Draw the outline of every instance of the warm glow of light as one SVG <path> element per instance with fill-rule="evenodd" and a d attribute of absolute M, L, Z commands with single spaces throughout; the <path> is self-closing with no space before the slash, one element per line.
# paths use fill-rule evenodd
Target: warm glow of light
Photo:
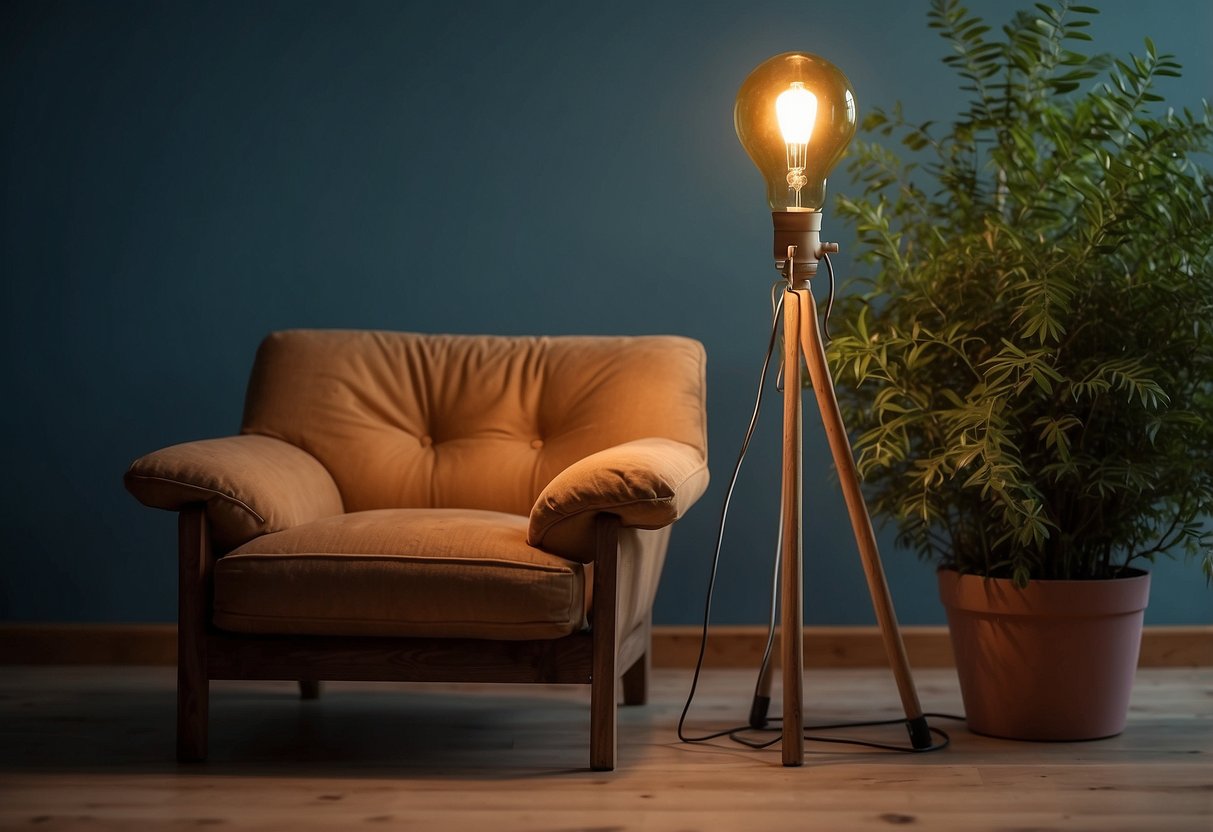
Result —
<path fill-rule="evenodd" d="M 857 113 L 850 83 L 838 68 L 820 56 L 790 51 L 769 58 L 754 69 L 740 87 L 734 108 L 734 123 L 740 142 L 762 175 L 771 212 L 821 211 L 825 203 L 826 177 L 840 159 L 855 131 Z"/>
<path fill-rule="evenodd" d="M 775 103 L 777 118 L 784 141 L 789 145 L 806 144 L 810 141 L 817 111 L 817 97 L 799 81 L 791 82 L 790 87 L 778 96 Z"/>

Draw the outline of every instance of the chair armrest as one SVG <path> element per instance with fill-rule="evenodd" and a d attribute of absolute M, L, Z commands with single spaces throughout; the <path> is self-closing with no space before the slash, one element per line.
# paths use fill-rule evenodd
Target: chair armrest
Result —
<path fill-rule="evenodd" d="M 142 457 L 133 462 L 123 478 L 126 488 L 146 506 L 178 511 L 190 503 L 204 503 L 217 547 L 224 552 L 260 535 L 277 531 L 343 512 L 343 503 L 333 478 L 315 457 L 287 442 L 261 435 L 244 435 L 177 444 Z"/>
<path fill-rule="evenodd" d="M 594 526 L 596 514 L 607 513 L 618 515 L 623 526 L 654 529 L 669 525 L 682 516 L 705 491 L 709 478 L 706 461 L 699 451 L 687 444 L 663 438 L 647 438 L 617 445 L 579 460 L 562 471 L 542 491 L 531 510 L 528 537 L 528 544 L 579 562 L 591 562 L 594 556 Z"/>

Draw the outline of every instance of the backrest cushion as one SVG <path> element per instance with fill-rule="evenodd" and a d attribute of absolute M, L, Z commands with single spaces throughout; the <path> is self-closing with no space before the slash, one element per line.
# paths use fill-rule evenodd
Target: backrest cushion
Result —
<path fill-rule="evenodd" d="M 613 337 L 498 337 L 331 330 L 294 330 L 270 334 L 260 346 L 249 384 L 242 432 L 269 436 L 290 442 L 318 458 L 335 480 L 347 511 L 387 508 L 472 508 L 527 515 L 542 488 L 565 467 L 588 454 L 634 439 L 657 435 L 690 444 L 706 456 L 704 350 L 697 341 L 677 336 Z"/>

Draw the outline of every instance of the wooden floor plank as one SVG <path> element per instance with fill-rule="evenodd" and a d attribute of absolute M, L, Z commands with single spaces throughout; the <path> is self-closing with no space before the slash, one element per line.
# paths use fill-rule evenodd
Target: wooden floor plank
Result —
<path fill-rule="evenodd" d="M 1115 813 L 1169 815 L 1198 815 L 1209 808 L 1208 782 L 1141 789 L 1129 781 L 1092 788 L 1088 783 L 1038 782 L 1027 778 L 944 786 L 942 781 L 915 777 L 875 778 L 852 769 L 845 786 L 835 777 L 777 787 L 722 789 L 719 782 L 645 786 L 634 784 L 606 787 L 586 783 L 543 790 L 554 812 L 563 807 L 593 808 L 603 799 L 614 807 L 643 805 L 646 811 L 681 811 L 690 810 L 776 812 L 802 809 L 820 812 L 874 811 L 885 812 L 938 810 L 946 803 L 947 812 L 985 812 L 1011 818 L 1025 813 L 1062 812 L 1084 815 Z M 101 775 L 11 782 L 1 815 L 34 816 L 70 793 L 72 802 L 82 809 L 135 817 L 162 813 L 170 804 L 174 813 L 204 814 L 220 793 L 225 812 L 241 815 L 265 810 L 267 782 L 143 783 L 135 793 L 127 781 L 108 780 Z M 271 781 L 278 799 L 325 807 L 332 800 L 353 811 L 406 810 L 439 812 L 467 807 L 466 788 L 437 788 L 421 783 L 403 787 L 398 781 L 371 779 L 330 783 L 322 791 L 290 779 Z M 513 785 L 476 788 L 474 808 L 505 813 L 536 811 L 535 792 Z M 1031 801 L 1024 801 L 1023 788 L 1032 791 Z"/>
<path fill-rule="evenodd" d="M 584 689 L 556 686 L 479 686 L 330 683 L 318 701 L 301 701 L 293 682 L 216 682 L 212 690 L 211 761 L 197 766 L 173 762 L 173 674 L 169 668 L 77 667 L 5 668 L 0 674 L 0 829 L 143 830 L 216 825 L 241 830 L 376 828 L 463 830 L 591 830 L 677 832 L 688 830 L 884 830 L 904 826 L 933 830 L 1051 830 L 1207 832 L 1213 827 L 1213 670 L 1140 670 L 1127 731 L 1120 737 L 1089 743 L 1020 743 L 973 735 L 960 723 L 932 720 L 952 733 L 952 747 L 932 754 L 897 754 L 808 743 L 805 767 L 783 768 L 778 748 L 755 752 L 720 739 L 700 746 L 678 743 L 673 732 L 690 679 L 686 670 L 655 670 L 649 706 L 619 712 L 619 770 L 609 774 L 585 770 L 589 699 Z M 805 711 L 809 721 L 897 717 L 899 699 L 886 671 L 863 669 L 807 672 Z M 687 725 L 692 734 L 743 722 L 754 680 L 751 673 L 725 669 L 706 673 Z M 952 670 L 925 670 L 916 675 L 923 703 L 931 711 L 960 711 L 961 702 Z M 904 730 L 896 726 L 853 733 L 904 743 Z"/>

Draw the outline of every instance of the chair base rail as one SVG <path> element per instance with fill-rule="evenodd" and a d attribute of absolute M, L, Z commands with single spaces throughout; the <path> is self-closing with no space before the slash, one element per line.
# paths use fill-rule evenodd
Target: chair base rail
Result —
<path fill-rule="evenodd" d="M 474 683 L 590 684 L 592 675 L 592 636 L 582 631 L 559 639 L 512 641 L 474 639 L 285 635 L 245 635 L 211 630 L 207 635 L 206 674 L 210 680 L 290 680 L 434 682 Z M 619 649 L 621 668 L 628 669 L 644 656 L 647 645 L 647 628 L 641 625 L 623 639 Z"/>

